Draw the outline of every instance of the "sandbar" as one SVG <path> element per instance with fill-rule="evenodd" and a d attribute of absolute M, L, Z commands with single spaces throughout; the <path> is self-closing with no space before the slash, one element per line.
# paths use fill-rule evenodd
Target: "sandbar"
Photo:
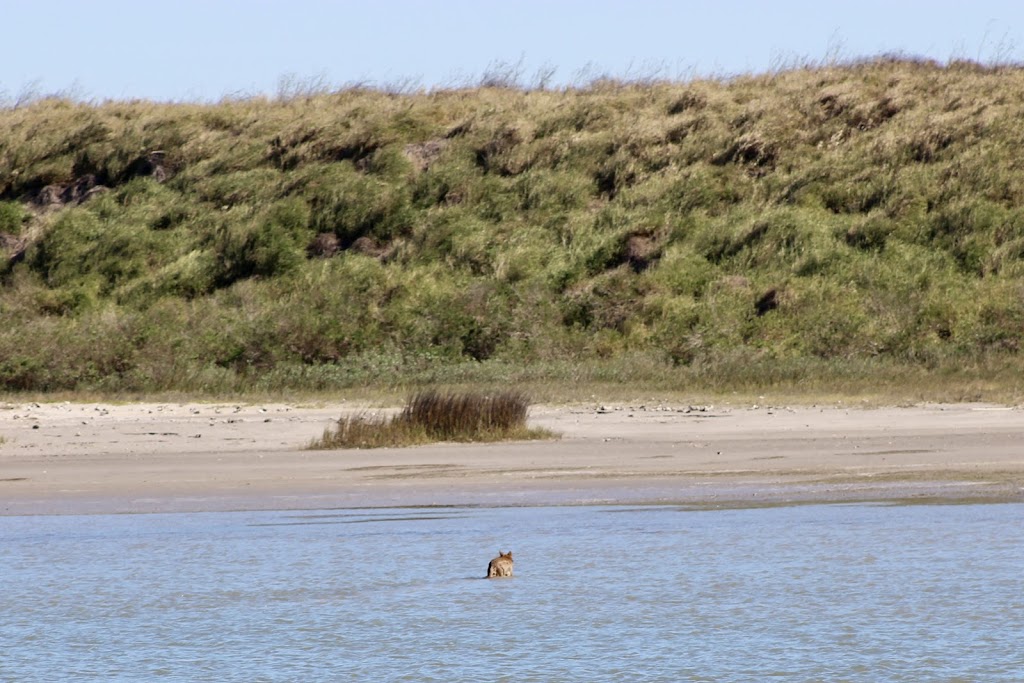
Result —
<path fill-rule="evenodd" d="M 204 403 L 109 403 L 0 403 L 0 515 L 135 513 L 459 505 L 486 506 L 604 504 L 667 504 L 710 507 L 855 502 L 1024 502 L 1024 409 L 983 403 L 877 408 L 852 406 L 610 405 L 532 406 L 529 421 L 561 435 L 556 440 L 491 444 L 441 444 L 400 449 L 352 450 L 309 450 L 304 447 L 344 412 L 369 410 L 343 402 L 315 405 Z"/>

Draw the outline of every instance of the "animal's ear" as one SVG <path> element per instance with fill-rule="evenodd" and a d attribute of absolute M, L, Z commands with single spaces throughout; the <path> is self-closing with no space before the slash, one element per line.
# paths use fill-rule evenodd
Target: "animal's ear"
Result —
<path fill-rule="evenodd" d="M 512 551 L 510 550 L 507 554 L 506 556 L 510 559 L 512 558 Z"/>

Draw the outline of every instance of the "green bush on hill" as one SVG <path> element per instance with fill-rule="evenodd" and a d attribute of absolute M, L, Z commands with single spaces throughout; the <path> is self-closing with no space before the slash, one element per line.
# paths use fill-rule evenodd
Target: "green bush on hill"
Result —
<path fill-rule="evenodd" d="M 881 59 L 725 79 L 638 83 L 601 81 L 573 90 L 527 90 L 499 84 L 474 89 L 398 94 L 360 88 L 283 98 L 226 100 L 216 104 L 84 103 L 54 98 L 0 111 L 0 334 L 0 389 L 23 391 L 269 391 L 514 380 L 568 386 L 632 381 L 662 389 L 707 390 L 894 386 L 940 393 L 952 385 L 996 387 L 1006 395 L 1019 395 L 1024 317 L 1024 172 L 1016 156 L 1024 112 L 1024 68 Z"/>

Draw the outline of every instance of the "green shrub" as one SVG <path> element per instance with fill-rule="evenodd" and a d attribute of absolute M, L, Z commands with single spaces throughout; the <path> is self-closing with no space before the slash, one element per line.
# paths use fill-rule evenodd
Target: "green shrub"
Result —
<path fill-rule="evenodd" d="M 29 219 L 29 215 L 19 203 L 8 201 L 0 201 L 0 234 L 5 234 L 17 236 L 21 234 L 23 228 Z"/>
<path fill-rule="evenodd" d="M 333 169 L 317 182 L 310 199 L 311 209 L 310 223 L 316 233 L 334 233 L 344 245 L 350 245 L 362 236 L 385 242 L 412 232 L 414 214 L 411 207 L 409 194 L 404 185 L 395 185 L 371 176 L 366 176 L 359 173 L 346 164 L 337 164 L 337 170 Z"/>
<path fill-rule="evenodd" d="M 243 215 L 231 220 L 226 220 L 216 232 L 213 242 L 213 281 L 216 286 L 225 287 L 239 280 L 253 277 L 270 278 L 295 272 L 303 261 L 304 250 L 308 235 L 309 210 L 302 200 L 294 198 L 273 204 L 261 216 L 248 218 Z"/>
<path fill-rule="evenodd" d="M 88 257 L 102 236 L 101 225 L 94 215 L 84 210 L 77 209 L 66 212 L 58 219 L 45 237 L 33 247 L 29 255 L 29 264 L 52 286 L 60 286 L 90 272 L 92 268 Z"/>

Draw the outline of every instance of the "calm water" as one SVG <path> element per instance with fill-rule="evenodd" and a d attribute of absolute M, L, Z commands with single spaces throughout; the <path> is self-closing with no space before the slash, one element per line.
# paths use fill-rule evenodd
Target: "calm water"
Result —
<path fill-rule="evenodd" d="M 837 505 L 699 512 L 668 507 L 587 507 L 502 509 L 422 509 L 0 518 L 0 681 L 765 681 L 1023 681 L 1024 665 L 1024 505 L 916 506 Z M 498 549 L 515 551 L 515 578 L 489 581 L 480 578 Z"/>

